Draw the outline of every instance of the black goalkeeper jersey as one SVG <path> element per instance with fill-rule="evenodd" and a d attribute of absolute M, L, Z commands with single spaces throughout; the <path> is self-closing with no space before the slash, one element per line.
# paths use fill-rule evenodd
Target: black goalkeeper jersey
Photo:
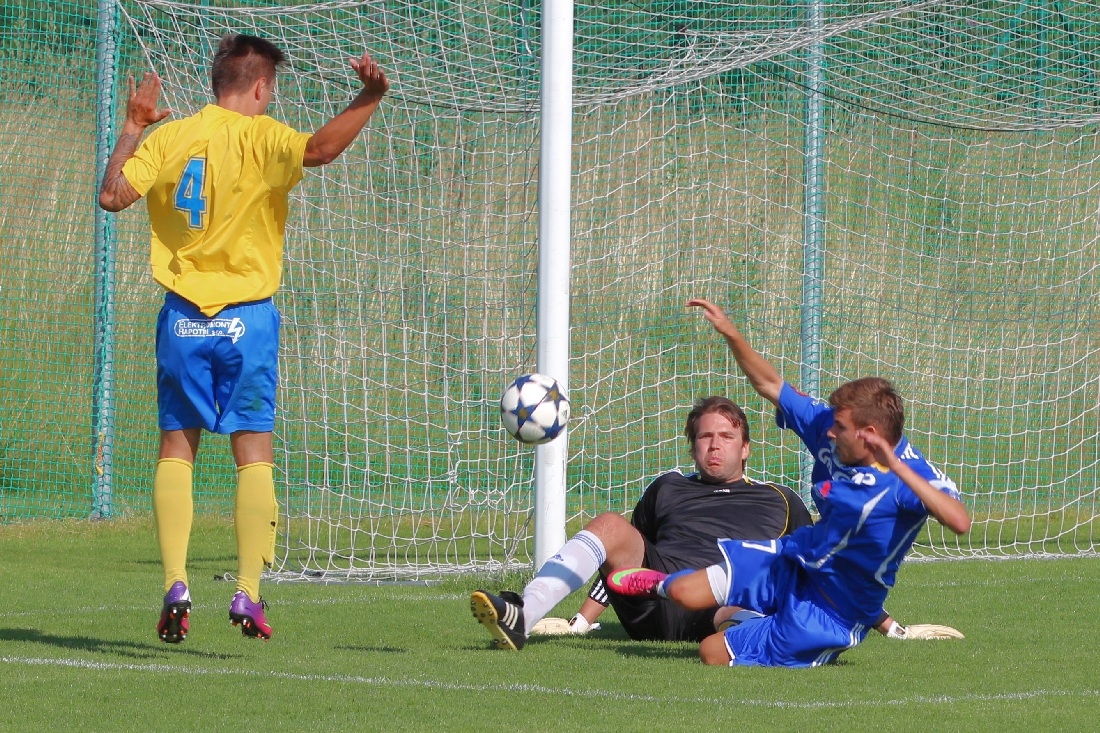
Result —
<path fill-rule="evenodd" d="M 676 470 L 657 477 L 646 489 L 634 510 L 631 522 L 665 559 L 685 568 L 701 568 L 724 561 L 716 540 L 723 538 L 752 540 L 777 538 L 813 522 L 800 496 L 786 486 L 746 479 L 723 484 L 708 484 L 700 480 L 698 474 L 685 475 Z"/>

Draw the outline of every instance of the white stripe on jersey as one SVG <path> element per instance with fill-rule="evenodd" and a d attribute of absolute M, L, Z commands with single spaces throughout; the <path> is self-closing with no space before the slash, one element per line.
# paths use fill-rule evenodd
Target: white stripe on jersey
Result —
<path fill-rule="evenodd" d="M 912 529 L 904 535 L 891 551 L 884 559 L 882 563 L 876 571 L 874 577 L 877 582 L 884 587 L 888 587 L 883 581 L 882 576 L 887 570 L 891 562 L 901 551 L 902 547 L 908 547 L 912 540 L 924 524 L 923 520 L 916 523 Z"/>
<path fill-rule="evenodd" d="M 816 569 L 820 568 L 835 555 L 847 547 L 849 538 L 856 532 L 857 535 L 873 510 L 888 492 L 888 488 L 873 497 L 864 504 L 859 521 L 854 529 L 848 531 L 825 555 L 815 562 L 811 563 L 806 563 L 804 558 L 800 554 L 799 558 L 806 567 L 811 567 Z"/>
<path fill-rule="evenodd" d="M 956 484 L 944 474 L 934 467 L 931 467 L 935 472 L 944 478 L 937 480 L 933 480 L 929 482 L 934 488 L 949 495 L 956 499 L 961 499 L 961 495 L 957 488 Z"/>

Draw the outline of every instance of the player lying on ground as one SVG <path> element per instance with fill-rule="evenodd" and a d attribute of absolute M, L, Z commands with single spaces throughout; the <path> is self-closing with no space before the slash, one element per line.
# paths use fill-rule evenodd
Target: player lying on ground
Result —
<path fill-rule="evenodd" d="M 498 647 L 520 649 L 542 617 L 570 593 L 583 586 L 597 569 L 602 574 L 631 558 L 669 572 L 721 562 L 718 537 L 778 537 L 812 521 L 799 495 L 785 487 L 744 478 L 743 472 L 750 452 L 748 421 L 740 407 L 724 397 L 710 397 L 697 402 L 687 417 L 685 431 L 698 472 L 686 476 L 677 471 L 666 473 L 651 483 L 638 503 L 629 522 L 615 512 L 596 517 L 543 566 L 521 595 L 506 591 L 499 596 L 479 590 L 470 596 L 473 613 L 490 631 Z M 734 611 L 716 607 L 688 612 L 663 599 L 634 599 L 610 592 L 607 596 L 629 636 L 637 640 L 700 641 L 729 619 Z M 896 625 L 884 613 L 883 632 Z"/>
<path fill-rule="evenodd" d="M 146 196 L 151 230 L 151 260 L 154 279 L 167 291 L 155 331 L 160 444 L 153 485 L 154 513 L 165 576 L 165 592 L 157 633 L 166 643 L 178 643 L 188 636 L 191 599 L 187 584 L 186 561 L 192 518 L 192 477 L 202 431 L 229 435 L 237 470 L 235 517 L 238 557 L 237 588 L 229 609 L 230 620 L 248 636 L 269 639 L 272 633 L 259 592 L 261 569 L 273 559 L 278 512 L 273 483 L 273 439 L 280 316 L 271 298 L 280 285 L 289 191 L 302 179 L 303 168 L 331 163 L 357 137 L 388 89 L 388 79 L 368 53 L 349 62 L 364 87 L 348 107 L 313 134 L 297 132 L 265 114 L 274 93 L 277 69 L 285 55 L 268 40 L 246 35 L 228 35 L 221 40 L 210 69 L 214 101 L 192 116 L 160 126 L 138 147 L 144 130 L 172 113 L 158 108 L 162 81 L 156 73 L 146 73 L 136 91 L 131 78 L 126 120 L 104 174 L 98 203 L 106 211 L 119 212 Z"/>
<path fill-rule="evenodd" d="M 699 557 L 715 563 L 721 558 L 715 536 L 779 536 L 813 521 L 799 496 L 786 487 L 745 479 L 743 472 L 750 450 L 748 422 L 741 408 L 724 397 L 709 397 L 696 403 L 686 419 L 685 432 L 697 472 L 686 476 L 677 471 L 662 474 L 645 490 L 629 522 L 620 514 L 611 511 L 597 516 L 548 560 L 520 595 L 505 590 L 498 596 L 479 590 L 470 596 L 473 614 L 489 630 L 499 648 L 521 649 L 533 626 L 569 594 L 585 585 L 597 571 L 644 563 L 670 571 L 692 566 Z M 712 604 L 711 608 L 687 611 L 667 602 L 618 596 L 612 600 L 626 632 L 634 639 L 699 640 L 712 633 L 727 614 Z"/>
<path fill-rule="evenodd" d="M 569 619 L 547 616 L 532 626 L 530 635 L 547 635 L 551 636 L 584 635 L 602 628 L 598 620 L 611 603 L 612 594 L 608 591 L 602 572 L 592 585 L 588 595 L 575 615 Z M 874 629 L 887 638 L 901 640 L 933 640 L 962 639 L 966 637 L 957 629 L 948 625 L 926 623 L 901 625 L 884 609 L 874 624 Z M 706 562 L 693 563 L 692 568 L 707 566 Z M 718 623 L 717 629 L 722 630 L 730 621 Z M 717 547 L 718 538 L 711 538 L 710 546 Z M 664 599 L 649 599 L 655 602 L 672 603 Z M 624 598 L 616 593 L 615 598 Z M 689 639 L 697 642 L 702 639 Z"/>
<path fill-rule="evenodd" d="M 704 663 L 804 667 L 833 662 L 841 652 L 860 643 L 880 613 L 900 563 L 930 514 L 957 535 L 969 531 L 971 521 L 953 483 L 929 464 L 903 434 L 904 412 L 901 400 L 888 381 L 873 376 L 846 383 L 831 394 L 828 404 L 797 392 L 746 340 L 718 306 L 698 298 L 687 305 L 702 308 L 706 318 L 725 339 L 741 370 L 756 391 L 777 407 L 777 423 L 796 432 L 814 459 L 812 496 L 821 520 L 776 540 L 722 540 L 723 561 L 699 570 L 670 574 L 644 567 L 613 571 L 608 577 L 609 589 L 628 596 L 668 598 L 689 611 L 721 604 L 743 610 L 741 617 L 756 616 L 702 640 L 699 652 Z"/>

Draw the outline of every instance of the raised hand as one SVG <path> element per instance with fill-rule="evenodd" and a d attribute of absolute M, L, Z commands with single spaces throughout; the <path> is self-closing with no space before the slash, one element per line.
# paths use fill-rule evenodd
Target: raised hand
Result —
<path fill-rule="evenodd" d="M 893 446 L 877 432 L 873 430 L 860 429 L 856 431 L 856 437 L 862 439 L 876 461 L 880 464 L 889 467 L 895 455 Z"/>
<path fill-rule="evenodd" d="M 130 90 L 127 109 L 127 120 L 144 128 L 161 121 L 172 113 L 171 109 L 158 110 L 159 99 L 162 85 L 160 77 L 154 72 L 146 72 L 143 76 L 141 83 L 136 88 L 133 76 L 128 77 Z"/>
<path fill-rule="evenodd" d="M 689 307 L 698 307 L 702 309 L 704 317 L 719 333 L 725 335 L 736 331 L 735 327 L 720 307 L 703 298 L 692 298 L 685 304 Z"/>
<path fill-rule="evenodd" d="M 372 58 L 369 51 L 365 51 L 360 59 L 351 59 L 350 63 L 364 86 L 364 90 L 375 93 L 380 97 L 384 95 L 389 88 L 389 82 L 383 70 Z"/>
<path fill-rule="evenodd" d="M 734 357 L 745 376 L 759 394 L 777 406 L 779 397 L 784 381 L 773 365 L 751 347 L 737 328 L 727 316 L 722 309 L 704 298 L 692 298 L 685 304 L 689 307 L 700 307 L 704 316 L 719 334 L 724 337 Z"/>

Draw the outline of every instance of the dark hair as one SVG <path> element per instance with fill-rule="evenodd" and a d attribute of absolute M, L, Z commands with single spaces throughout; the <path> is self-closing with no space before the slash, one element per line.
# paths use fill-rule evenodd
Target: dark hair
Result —
<path fill-rule="evenodd" d="M 749 431 L 747 418 L 741 407 L 727 398 L 718 396 L 711 396 L 698 399 L 689 413 L 685 425 L 684 433 L 693 447 L 698 433 L 698 423 L 705 414 L 714 413 L 719 413 L 727 417 L 734 427 L 740 428 L 743 442 L 746 444 L 750 443 Z"/>
<path fill-rule="evenodd" d="M 253 36 L 241 34 L 230 34 L 222 37 L 213 59 L 211 71 L 212 90 L 216 98 L 220 98 L 223 94 L 246 91 L 258 78 L 267 77 L 274 83 L 277 67 L 285 61 L 285 54 L 269 40 Z"/>
<path fill-rule="evenodd" d="M 904 410 L 901 398 L 888 380 L 878 377 L 866 377 L 843 384 L 829 396 L 829 403 L 836 409 L 850 409 L 853 422 L 857 428 L 872 425 L 881 431 L 882 437 L 892 445 L 896 445 L 901 439 L 904 426 Z"/>

